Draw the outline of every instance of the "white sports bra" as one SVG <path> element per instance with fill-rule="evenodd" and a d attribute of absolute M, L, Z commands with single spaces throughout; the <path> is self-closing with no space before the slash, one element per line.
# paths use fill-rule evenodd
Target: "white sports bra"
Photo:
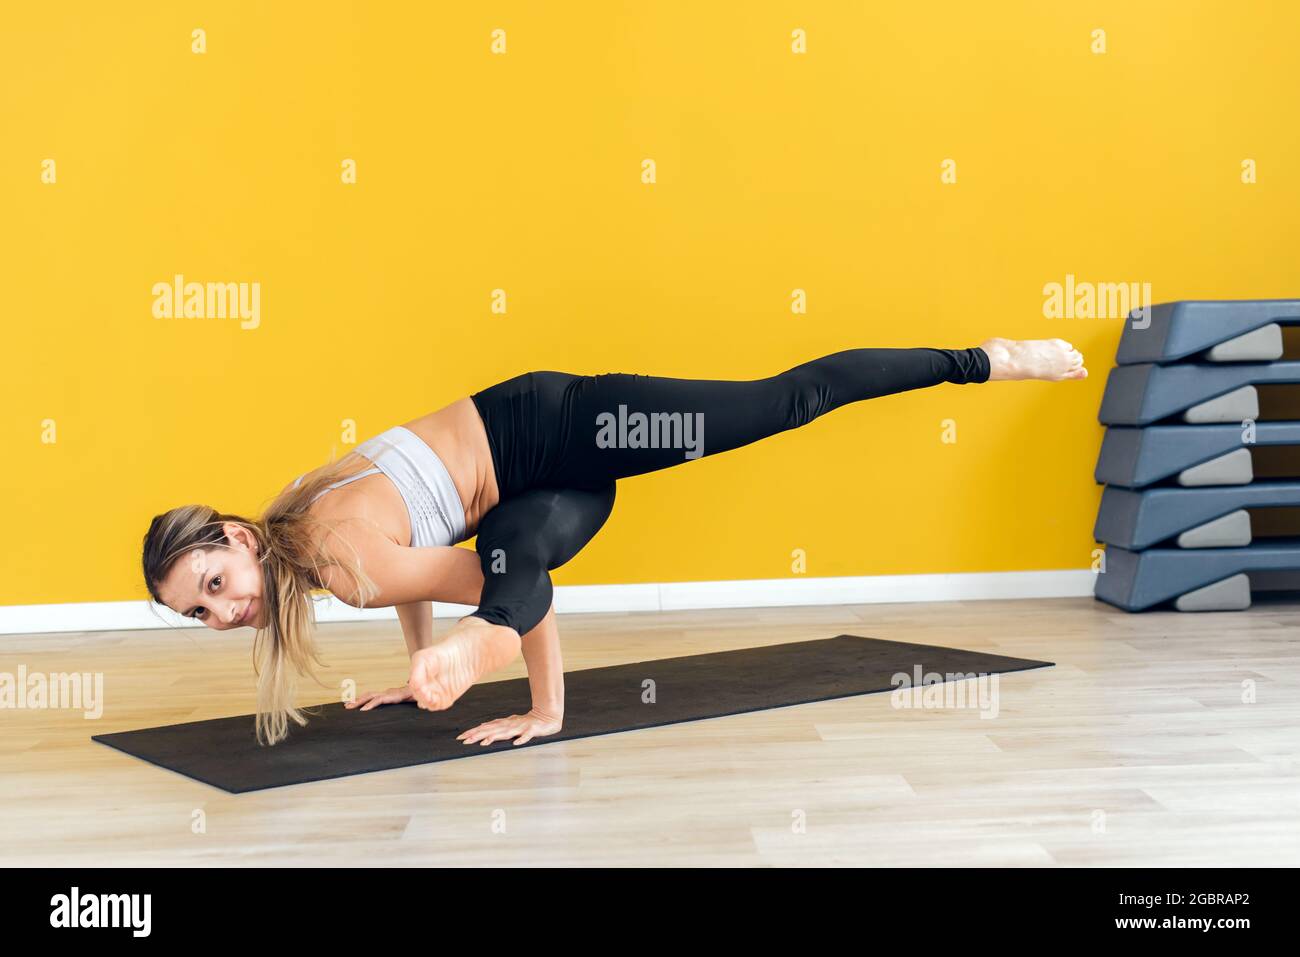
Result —
<path fill-rule="evenodd" d="M 403 426 L 396 426 L 358 445 L 355 451 L 370 460 L 375 466 L 330 485 L 315 496 L 312 501 L 329 491 L 372 474 L 383 473 L 393 482 L 407 506 L 411 530 L 411 547 L 448 546 L 467 539 L 465 512 L 453 480 L 442 461 L 424 440 Z M 294 486 L 302 482 L 300 475 Z"/>

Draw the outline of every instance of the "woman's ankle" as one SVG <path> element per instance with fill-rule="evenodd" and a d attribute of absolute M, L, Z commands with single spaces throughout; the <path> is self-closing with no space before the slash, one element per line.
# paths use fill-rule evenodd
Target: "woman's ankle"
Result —
<path fill-rule="evenodd" d="M 989 362 L 989 373 L 984 381 L 996 381 L 1006 378 L 1011 359 L 1008 347 L 1009 339 L 992 337 L 976 347 L 985 353 Z"/>

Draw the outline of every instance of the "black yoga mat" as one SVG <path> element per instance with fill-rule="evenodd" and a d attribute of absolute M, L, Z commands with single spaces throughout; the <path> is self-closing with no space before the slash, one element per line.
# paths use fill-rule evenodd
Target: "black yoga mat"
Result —
<path fill-rule="evenodd" d="M 527 678 L 476 684 L 448 711 L 428 712 L 409 702 L 361 712 L 335 703 L 312 708 L 305 728 L 291 724 L 288 738 L 272 748 L 256 745 L 251 714 L 96 736 L 92 739 L 233 794 L 570 740 L 891 690 L 897 673 L 946 676 L 992 674 L 1048 667 L 1053 663 L 942 647 L 842 635 L 833 638 L 624 664 L 567 673 L 565 724 L 559 733 L 516 746 L 509 741 L 465 746 L 455 736 L 485 721 L 525 712 L 531 706 Z"/>

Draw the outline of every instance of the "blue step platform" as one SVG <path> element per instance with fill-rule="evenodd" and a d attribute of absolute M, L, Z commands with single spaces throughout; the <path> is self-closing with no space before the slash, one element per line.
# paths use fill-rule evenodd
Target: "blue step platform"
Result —
<path fill-rule="evenodd" d="M 1094 475 L 1098 483 L 1139 489 L 1166 480 L 1172 480 L 1182 485 L 1239 485 L 1249 483 L 1253 478 L 1249 445 L 1242 442 L 1248 432 L 1240 425 L 1170 425 L 1142 428 L 1111 427 L 1105 432 Z M 1264 422 L 1254 424 L 1253 446 L 1300 445 L 1300 421 Z"/>
<path fill-rule="evenodd" d="M 1253 386 L 1265 384 L 1300 383 L 1300 360 L 1227 364 L 1194 363 L 1179 365 L 1158 365 L 1150 363 L 1114 367 L 1109 374 L 1098 420 L 1105 425 L 1145 426 L 1175 416 L 1192 423 L 1240 421 L 1259 417 L 1258 397 Z"/>
<path fill-rule="evenodd" d="M 1236 487 L 1181 488 L 1163 487 L 1141 491 L 1109 486 L 1104 491 L 1094 531 L 1095 541 L 1132 550 L 1145 549 L 1177 537 L 1178 548 L 1242 546 L 1252 543 L 1254 533 L 1247 509 L 1300 507 L 1300 481 L 1262 481 Z"/>
<path fill-rule="evenodd" d="M 1300 475 L 1284 480 L 1271 477 L 1300 469 L 1300 447 L 1300 430 L 1300 414 L 1291 402 L 1295 391 L 1267 396 L 1270 419 L 1260 422 L 1260 391 L 1271 386 L 1300 383 L 1300 299 L 1232 301 L 1175 301 L 1131 312 L 1121 334 L 1115 365 L 1108 376 L 1098 417 L 1106 429 L 1094 475 L 1105 487 L 1094 530 L 1095 539 L 1105 545 L 1104 569 L 1095 583 L 1095 597 L 1130 612 L 1170 606 L 1180 611 L 1236 610 L 1250 607 L 1253 590 L 1300 589 Z M 1270 478 L 1256 480 L 1257 470 Z"/>
<path fill-rule="evenodd" d="M 1095 597 L 1128 611 L 1146 610 L 1172 600 L 1177 610 L 1238 610 L 1250 606 L 1251 573 L 1287 572 L 1300 574 L 1300 538 L 1274 540 L 1238 548 L 1185 549 L 1156 548 L 1136 551 L 1112 546 L 1105 551 L 1105 571 L 1096 578 Z"/>
<path fill-rule="evenodd" d="M 1135 312 L 1131 313 L 1121 337 L 1116 360 L 1119 365 L 1174 362 L 1212 350 L 1222 354 L 1223 361 L 1230 361 L 1237 356 L 1250 356 L 1264 360 L 1280 359 L 1281 353 L 1275 344 L 1280 338 L 1268 326 L 1300 324 L 1300 300 L 1208 301 L 1181 301 L 1151 306 L 1149 324 Z M 1216 360 L 1219 355 L 1205 357 Z"/>

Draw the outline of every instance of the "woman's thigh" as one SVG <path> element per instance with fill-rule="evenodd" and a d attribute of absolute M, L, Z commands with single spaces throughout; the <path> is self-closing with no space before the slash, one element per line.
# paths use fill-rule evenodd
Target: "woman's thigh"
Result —
<path fill-rule="evenodd" d="M 557 488 L 535 488 L 519 493 L 495 506 L 485 516 L 478 529 L 477 540 L 480 550 L 484 542 L 526 550 L 543 561 L 546 570 L 558 568 L 573 558 L 595 535 L 605 523 L 612 511 L 616 493 L 616 484 L 610 481 L 603 487 L 587 489 Z"/>

